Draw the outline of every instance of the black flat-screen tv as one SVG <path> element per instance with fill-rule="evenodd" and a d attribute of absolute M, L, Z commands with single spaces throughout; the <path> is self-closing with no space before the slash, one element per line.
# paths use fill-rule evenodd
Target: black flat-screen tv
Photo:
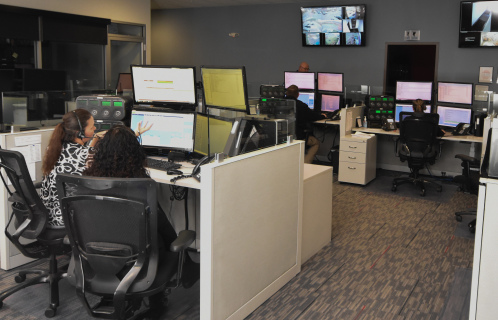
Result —
<path fill-rule="evenodd" d="M 306 7 L 301 7 L 302 39 L 302 45 L 305 46 L 365 46 L 365 11 L 366 5 L 354 5 Z"/>
<path fill-rule="evenodd" d="M 464 48 L 491 47 L 498 47 L 498 1 L 462 1 L 460 7 L 459 47 Z"/>

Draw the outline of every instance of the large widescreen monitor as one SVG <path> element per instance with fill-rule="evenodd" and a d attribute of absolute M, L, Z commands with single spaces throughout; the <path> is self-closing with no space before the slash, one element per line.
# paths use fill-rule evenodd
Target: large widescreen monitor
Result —
<path fill-rule="evenodd" d="M 365 5 L 350 5 L 340 6 L 334 5 L 332 6 L 306 7 L 301 7 L 301 22 L 302 46 L 365 46 Z"/>
<path fill-rule="evenodd" d="M 438 91 L 437 100 L 438 102 L 447 103 L 465 104 L 470 105 L 472 104 L 473 92 L 473 83 L 466 83 L 444 82 L 438 82 Z"/>
<path fill-rule="evenodd" d="M 342 73 L 320 72 L 317 73 L 318 91 L 327 91 L 340 93 L 344 93 L 344 74 Z"/>
<path fill-rule="evenodd" d="M 315 93 L 313 92 L 304 92 L 300 91 L 299 94 L 298 100 L 299 100 L 306 104 L 310 109 L 314 109 L 315 105 Z"/>
<path fill-rule="evenodd" d="M 196 125 L 195 138 L 194 151 L 202 155 L 213 155 L 216 153 L 223 153 L 233 125 L 233 119 L 229 119 L 205 114 L 197 113 L 196 116 Z"/>
<path fill-rule="evenodd" d="M 136 132 L 140 121 L 142 125 L 152 125 L 151 129 L 142 134 L 140 138 L 142 146 L 151 148 L 175 150 L 189 152 L 194 152 L 195 122 L 195 112 L 189 112 L 172 111 L 171 109 L 157 107 L 139 108 L 132 109 L 130 128 Z"/>
<path fill-rule="evenodd" d="M 460 7 L 460 19 L 459 42 L 459 47 L 469 48 L 476 47 L 498 47 L 498 23 L 495 18 L 498 14 L 498 1 L 462 1 Z"/>
<path fill-rule="evenodd" d="M 221 67 L 201 66 L 201 72 L 203 87 L 203 94 L 206 107 L 229 109 L 246 112 L 248 114 L 250 114 L 248 99 L 245 67 Z"/>
<path fill-rule="evenodd" d="M 395 109 L 395 122 L 399 122 L 399 114 L 402 112 L 413 112 L 413 108 L 412 104 L 396 104 Z M 427 113 L 431 113 L 431 107 L 430 105 L 426 105 L 426 110 L 423 112 Z"/>
<path fill-rule="evenodd" d="M 321 106 L 320 111 L 323 112 L 333 112 L 340 109 L 341 101 L 341 96 L 337 95 L 326 94 L 322 94 L 321 97 Z"/>
<path fill-rule="evenodd" d="M 292 85 L 296 85 L 300 90 L 315 90 L 315 73 L 311 72 L 284 72 L 284 83 L 285 89 Z"/>
<path fill-rule="evenodd" d="M 197 107 L 197 97 L 195 83 L 195 67 L 189 66 L 163 66 L 141 65 L 132 65 L 131 70 L 133 86 L 133 92 L 135 104 L 144 104 L 170 106 L 184 106 Z"/>
<path fill-rule="evenodd" d="M 432 101 L 433 82 L 409 81 L 397 81 L 396 86 L 396 100 L 412 101 L 417 99 L 421 99 L 427 101 Z"/>
<path fill-rule="evenodd" d="M 460 123 L 466 123 L 470 124 L 472 121 L 472 109 L 468 108 L 460 108 L 437 105 L 437 112 L 439 115 L 439 126 L 456 127 Z"/>

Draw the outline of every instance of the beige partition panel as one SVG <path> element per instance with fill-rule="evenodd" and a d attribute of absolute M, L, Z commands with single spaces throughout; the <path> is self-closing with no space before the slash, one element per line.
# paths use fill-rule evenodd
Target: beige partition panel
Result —
<path fill-rule="evenodd" d="M 40 183 L 42 176 L 41 167 L 44 154 L 53 130 L 53 128 L 49 129 L 37 130 L 12 133 L 0 134 L 0 146 L 5 149 L 21 151 L 25 156 L 30 155 L 30 159 L 26 159 L 27 165 L 33 180 Z M 32 259 L 26 257 L 20 253 L 10 241 L 6 237 L 4 231 L 11 213 L 11 204 L 8 200 L 9 195 L 2 182 L 0 185 L 1 190 L 0 195 L 0 208 L 1 212 L 0 221 L 0 267 L 5 270 L 8 270 L 32 261 Z"/>
<path fill-rule="evenodd" d="M 229 159 L 221 163 L 215 163 L 203 166 L 201 186 L 201 319 L 243 319 L 300 271 L 301 257 L 301 236 L 303 168 L 304 143 L 300 141 L 289 144 L 265 149 Z"/>

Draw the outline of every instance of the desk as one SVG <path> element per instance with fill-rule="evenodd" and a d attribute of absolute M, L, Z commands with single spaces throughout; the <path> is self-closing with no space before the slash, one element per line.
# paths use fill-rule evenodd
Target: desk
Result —
<path fill-rule="evenodd" d="M 189 187 L 199 190 L 200 196 L 200 242 L 202 249 L 200 256 L 201 275 L 200 280 L 200 319 L 243 319 L 283 286 L 301 270 L 302 217 L 303 199 L 303 172 L 304 144 L 301 140 L 291 143 L 264 149 L 227 159 L 219 163 L 214 162 L 201 166 L 202 179 L 200 183 L 191 178 L 177 181 L 177 185 Z M 169 185 L 172 177 L 162 171 L 150 170 L 151 177 L 161 184 Z"/>

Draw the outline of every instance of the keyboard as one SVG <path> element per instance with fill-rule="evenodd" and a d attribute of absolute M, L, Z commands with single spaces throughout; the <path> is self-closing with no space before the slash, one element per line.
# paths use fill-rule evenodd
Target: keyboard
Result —
<path fill-rule="evenodd" d="M 179 169 L 182 165 L 178 163 L 166 161 L 167 160 L 162 160 L 151 158 L 147 158 L 147 167 L 154 169 L 165 171 L 171 170 L 174 169 Z"/>

